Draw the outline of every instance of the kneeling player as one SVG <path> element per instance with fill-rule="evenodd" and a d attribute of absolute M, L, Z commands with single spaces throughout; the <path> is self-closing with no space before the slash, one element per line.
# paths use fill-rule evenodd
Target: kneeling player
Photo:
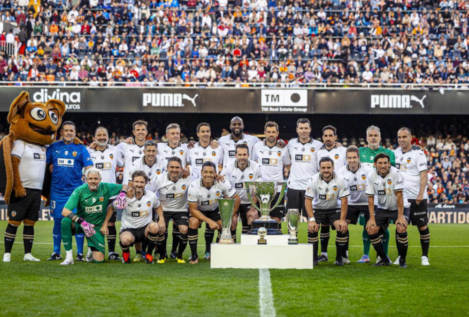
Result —
<path fill-rule="evenodd" d="M 357 224 L 360 213 L 363 213 L 367 222 L 369 220 L 368 199 L 366 193 L 365 193 L 367 181 L 367 176 L 373 169 L 365 164 L 361 164 L 359 160 L 359 149 L 355 146 L 351 146 L 347 148 L 346 155 L 347 165 L 340 168 L 337 173 L 343 178 L 347 185 L 350 193 L 348 200 L 348 209 L 346 218 L 347 224 Z M 342 256 L 345 264 L 351 263 L 348 256 L 348 241 L 345 250 L 345 252 Z M 347 240 L 349 241 L 349 236 Z"/>
<path fill-rule="evenodd" d="M 348 240 L 348 228 L 346 219 L 348 204 L 347 197 L 350 195 L 345 181 L 334 172 L 334 161 L 328 157 L 322 157 L 319 163 L 320 172 L 314 176 L 308 184 L 305 196 L 305 208 L 308 215 L 308 242 L 313 244 L 314 248 L 313 253 L 314 266 L 318 264 L 318 236 L 319 224 L 328 226 L 332 223 L 337 231 L 336 243 L 337 251 L 335 264 L 339 266 L 343 265 L 342 257 Z"/>
<path fill-rule="evenodd" d="M 106 215 L 110 197 L 118 195 L 115 203 L 118 208 L 122 209 L 126 207 L 127 201 L 125 193 L 122 185 L 107 183 L 101 183 L 101 171 L 95 168 L 90 168 L 85 172 L 86 184 L 82 185 L 75 189 L 66 204 L 62 212 L 63 218 L 61 225 L 61 229 L 63 244 L 66 251 L 66 258 L 60 265 L 67 265 L 74 264 L 72 250 L 72 235 L 77 234 L 85 234 L 87 239 L 88 245 L 93 252 L 93 262 L 104 263 L 105 241 L 104 236 L 100 230 L 104 222 Z M 76 215 L 71 211 L 75 209 L 77 210 Z"/>
<path fill-rule="evenodd" d="M 399 257 L 399 264 L 401 268 L 406 268 L 406 257 L 408 245 L 407 228 L 408 223 L 407 219 L 410 205 L 403 191 L 404 187 L 404 181 L 402 176 L 399 171 L 390 165 L 390 158 L 387 154 L 381 153 L 374 158 L 375 171 L 369 172 L 366 193 L 368 196 L 368 201 L 370 217 L 366 227 L 371 242 L 381 260 L 374 266 L 389 266 L 391 262 L 387 256 L 382 243 L 382 237 L 392 220 L 396 225 L 396 240 Z M 377 210 L 374 212 L 375 194 L 377 197 Z"/>
<path fill-rule="evenodd" d="M 163 229 L 165 226 L 163 214 L 163 210 L 154 192 L 144 190 L 148 181 L 148 177 L 145 172 L 140 170 L 132 173 L 131 178 L 136 197 L 129 199 L 127 207 L 123 210 L 120 234 L 120 245 L 122 249 L 123 263 L 131 263 L 129 247 L 137 243 L 142 243 L 142 252 L 146 251 L 145 260 L 147 264 L 153 264 L 153 260 L 152 253 L 158 240 L 158 236 L 160 225 Z M 108 206 L 108 213 L 103 228 L 107 228 L 106 224 L 114 213 L 114 205 Z M 157 213 L 159 219 L 159 223 L 152 222 L 153 212 Z"/>
<path fill-rule="evenodd" d="M 203 221 L 213 230 L 218 230 L 220 238 L 222 224 L 217 199 L 224 197 L 236 199 L 233 216 L 233 223 L 237 223 L 237 212 L 240 203 L 240 199 L 234 188 L 226 181 L 215 181 L 216 171 L 216 165 L 209 161 L 203 163 L 201 175 L 203 178 L 195 180 L 189 187 L 188 196 L 190 214 L 188 236 L 189 243 L 191 250 L 191 258 L 190 263 L 194 264 L 198 263 L 197 245 L 199 224 Z"/>

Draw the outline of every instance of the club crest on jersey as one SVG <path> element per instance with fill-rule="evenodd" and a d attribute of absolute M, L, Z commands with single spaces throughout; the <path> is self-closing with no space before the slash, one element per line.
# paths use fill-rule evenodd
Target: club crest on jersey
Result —
<path fill-rule="evenodd" d="M 366 175 L 364 174 L 361 175 L 362 180 L 366 180 Z"/>
<path fill-rule="evenodd" d="M 186 185 L 182 185 L 182 190 L 186 190 L 187 186 Z"/>
<path fill-rule="evenodd" d="M 279 157 L 283 154 L 282 153 L 281 151 L 278 151 L 277 154 Z"/>
<path fill-rule="evenodd" d="M 253 179 L 253 175 L 251 172 L 248 176 L 250 180 L 251 179 L 252 180 Z"/>
<path fill-rule="evenodd" d="M 387 179 L 388 186 L 389 185 L 393 184 L 392 183 L 392 180 L 391 179 Z"/>
<path fill-rule="evenodd" d="M 161 170 L 159 169 L 157 169 L 156 172 L 157 175 L 160 175 L 161 174 Z"/>
<path fill-rule="evenodd" d="M 333 186 L 333 190 L 336 191 L 338 190 L 338 187 L 337 186 Z"/>
<path fill-rule="evenodd" d="M 109 155 L 112 160 L 114 158 L 113 154 L 111 154 Z"/>
<path fill-rule="evenodd" d="M 215 195 L 218 197 L 220 197 L 221 194 L 220 191 L 216 191 Z"/>
<path fill-rule="evenodd" d="M 411 157 L 407 158 L 407 163 L 410 163 L 411 162 L 411 158 L 409 158 Z"/>
<path fill-rule="evenodd" d="M 151 202 L 149 201 L 147 201 L 146 205 L 147 203 L 147 207 L 150 207 L 151 206 Z"/>
<path fill-rule="evenodd" d="M 181 149 L 179 152 L 180 155 L 183 155 L 184 153 L 183 149 L 182 151 Z"/>
<path fill-rule="evenodd" d="M 312 154 L 313 153 L 315 152 L 315 148 L 311 148 L 310 150 Z"/>
<path fill-rule="evenodd" d="M 334 158 L 337 160 L 338 158 L 339 160 L 339 154 L 335 154 Z"/>
<path fill-rule="evenodd" d="M 212 156 L 216 157 L 214 156 L 216 156 L 216 152 L 214 151 L 212 151 Z"/>
<path fill-rule="evenodd" d="M 78 153 L 75 151 L 71 153 L 73 154 L 72 155 L 75 157 L 76 157 Z"/>
<path fill-rule="evenodd" d="M 102 195 L 99 199 L 100 202 L 103 202 L 104 201 L 104 197 Z"/>

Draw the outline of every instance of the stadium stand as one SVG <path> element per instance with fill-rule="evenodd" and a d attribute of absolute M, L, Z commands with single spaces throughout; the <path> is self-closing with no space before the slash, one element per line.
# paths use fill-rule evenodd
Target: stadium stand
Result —
<path fill-rule="evenodd" d="M 111 85 L 140 86 L 174 85 L 179 86 L 201 85 L 212 86 L 231 84 L 240 87 L 263 85 L 303 86 L 308 84 L 341 85 L 356 85 L 360 84 L 389 85 L 416 84 L 439 85 L 453 84 L 466 86 L 469 79 L 468 48 L 468 2 L 460 0 L 310 0 L 173 0 L 169 1 L 147 0 L 82 0 L 78 2 L 67 0 L 39 1 L 40 6 L 35 6 L 24 0 L 0 0 L 0 17 L 5 29 L 0 36 L 0 82 L 12 85 L 58 82 L 92 86 Z"/>

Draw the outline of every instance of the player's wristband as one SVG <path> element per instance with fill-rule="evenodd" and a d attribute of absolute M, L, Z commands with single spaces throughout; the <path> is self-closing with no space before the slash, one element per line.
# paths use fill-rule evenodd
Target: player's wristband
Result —
<path fill-rule="evenodd" d="M 71 219 L 72 221 L 77 223 L 80 224 L 84 221 L 82 218 L 80 218 L 73 213 L 69 213 L 67 217 Z"/>
<path fill-rule="evenodd" d="M 308 218 L 309 223 L 310 222 L 314 222 L 315 221 L 315 217 L 310 217 L 312 218 Z"/>

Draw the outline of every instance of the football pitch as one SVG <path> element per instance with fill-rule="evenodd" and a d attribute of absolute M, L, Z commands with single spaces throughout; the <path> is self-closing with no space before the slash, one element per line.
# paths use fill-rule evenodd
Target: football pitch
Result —
<path fill-rule="evenodd" d="M 41 259 L 39 263 L 23 262 L 22 226 L 19 230 L 13 250 L 11 263 L 0 262 L 0 316 L 7 316 L 231 316 L 469 316 L 469 225 L 430 225 L 431 235 L 430 259 L 431 267 L 420 266 L 421 249 L 417 229 L 410 226 L 409 235 L 408 269 L 401 269 L 397 266 L 387 267 L 373 267 L 369 264 L 356 263 L 363 253 L 361 235 L 362 227 L 350 226 L 350 264 L 340 267 L 332 265 L 335 254 L 335 233 L 331 234 L 329 245 L 329 262 L 323 263 L 311 270 L 254 270 L 210 269 L 210 263 L 202 259 L 198 265 L 178 264 L 173 259 L 164 264 L 133 263 L 128 266 L 116 261 L 102 264 L 79 262 L 72 266 L 59 266 L 60 261 L 45 261 L 52 253 L 52 222 L 37 222 L 33 255 Z M 395 226 L 391 226 L 390 256 L 393 261 L 397 256 L 394 235 Z M 203 257 L 204 245 L 203 230 L 199 234 L 199 257 Z M 3 237 L 7 222 L 0 221 L 1 249 L 3 255 Z M 306 242 L 306 224 L 302 224 L 299 237 L 302 244 Z M 185 253 L 185 260 L 189 255 L 189 246 Z M 375 253 L 373 249 L 371 255 L 374 263 Z M 115 249 L 121 253 L 117 244 Z"/>

